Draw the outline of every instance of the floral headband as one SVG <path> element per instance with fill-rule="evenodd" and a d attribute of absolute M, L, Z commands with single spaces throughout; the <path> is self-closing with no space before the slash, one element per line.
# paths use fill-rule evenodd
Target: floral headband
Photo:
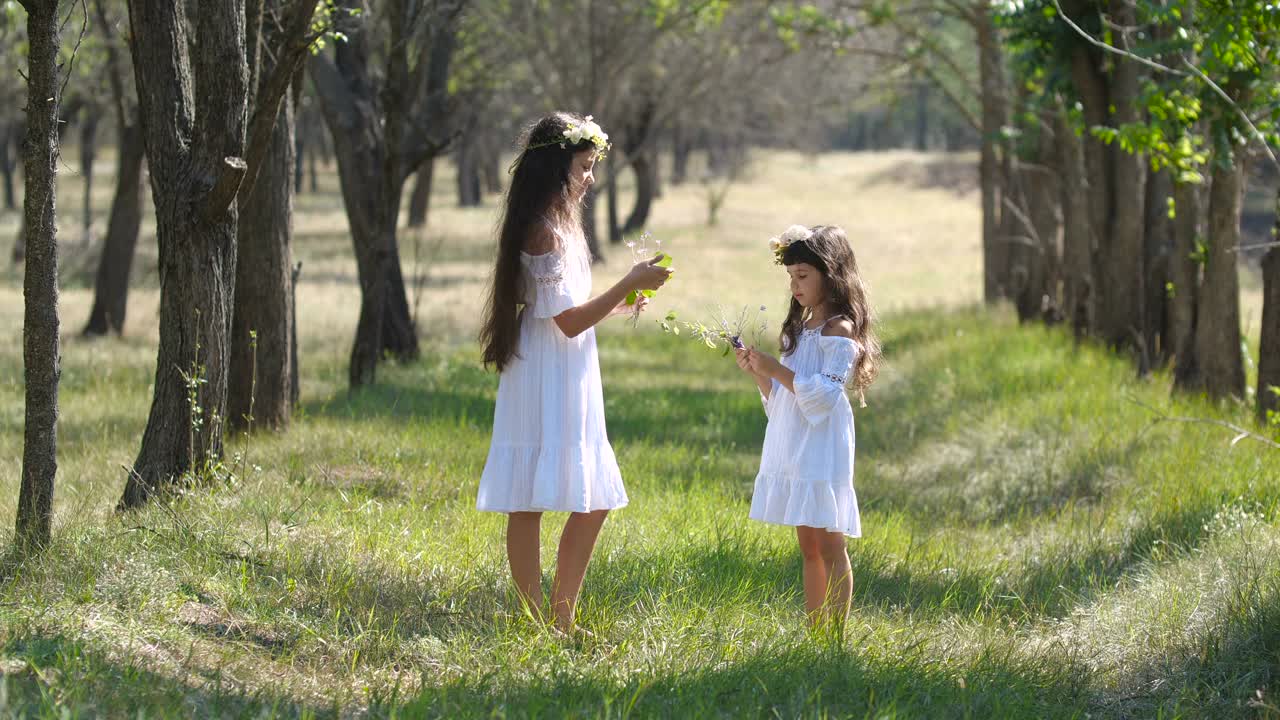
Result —
<path fill-rule="evenodd" d="M 784 265 L 783 256 L 788 247 L 794 243 L 806 241 L 814 234 L 807 227 L 799 225 L 792 225 L 778 237 L 769 239 L 769 246 L 775 257 L 775 264 Z"/>
<path fill-rule="evenodd" d="M 570 145 L 577 145 L 585 141 L 590 141 L 596 148 L 599 156 L 603 157 L 611 146 L 608 141 L 608 136 L 597 123 L 593 122 L 593 116 L 587 115 L 582 123 L 569 122 L 560 139 L 529 146 L 527 150 L 531 150 L 558 144 L 562 149 L 566 149 Z"/>

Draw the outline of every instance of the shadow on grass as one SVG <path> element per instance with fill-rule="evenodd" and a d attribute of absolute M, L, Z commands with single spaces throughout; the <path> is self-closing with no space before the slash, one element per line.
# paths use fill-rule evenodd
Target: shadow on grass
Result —
<path fill-rule="evenodd" d="M 1108 701 L 1105 714 L 1120 717 L 1280 717 L 1280 699 L 1277 694 L 1280 677 L 1280 581 L 1274 573 L 1269 580 L 1240 590 L 1227 607 L 1228 617 L 1176 656 L 1161 656 L 1130 672 L 1124 684 L 1130 694 Z"/>
<path fill-rule="evenodd" d="M 945 718 L 994 717 L 1078 717 L 1082 694 L 1069 670 L 1027 666 L 1007 657 L 984 656 L 976 667 L 960 669 L 924 656 L 923 650 L 910 651 L 906 657 L 870 653 L 870 661 L 859 648 L 852 652 L 832 643 L 814 639 L 790 646 L 766 646 L 744 659 L 724 659 L 693 670 L 668 670 L 654 676 L 632 676 L 618 679 L 557 670 L 518 682 L 474 676 L 427 688 L 402 706 L 389 700 L 372 708 L 374 716 L 386 717 L 394 712 L 413 717 L 781 717 L 922 717 Z M 662 658 L 661 665 L 684 665 L 678 659 Z"/>
<path fill-rule="evenodd" d="M 294 718 L 337 717 L 334 709 L 320 709 L 297 703 L 295 699 L 267 691 L 249 691 L 224 679 L 218 672 L 202 672 L 183 679 L 148 670 L 139 659 L 122 659 L 61 635 L 23 634 L 8 640 L 0 651 L 12 666 L 0 675 L 0 715 L 11 717 L 266 717 Z M 15 663 L 21 663 L 21 669 L 12 670 Z"/>

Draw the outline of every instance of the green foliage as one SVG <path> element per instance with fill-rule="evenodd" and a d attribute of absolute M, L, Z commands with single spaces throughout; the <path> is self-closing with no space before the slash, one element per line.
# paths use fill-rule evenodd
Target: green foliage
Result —
<path fill-rule="evenodd" d="M 313 39 L 309 48 L 311 54 L 318 54 L 326 48 L 328 41 L 343 42 L 348 41 L 348 36 L 340 29 L 344 23 L 360 17 L 364 11 L 360 7 L 344 8 L 335 0 L 324 0 L 317 5 L 310 28 Z"/>
<path fill-rule="evenodd" d="M 824 44 L 830 43 L 838 48 L 845 41 L 852 37 L 856 29 L 852 24 L 811 3 L 786 2 L 771 4 L 769 11 L 769 19 L 775 29 L 780 40 L 792 51 L 798 51 L 805 44 L 819 37 Z M 881 5 L 886 3 L 874 3 L 873 7 Z"/>
<path fill-rule="evenodd" d="M 1137 5 L 1141 30 L 1133 54 L 1170 68 L 1170 72 L 1150 71 L 1137 101 L 1146 112 L 1147 122 L 1093 127 L 1088 131 L 1103 142 L 1116 144 L 1126 152 L 1145 154 L 1155 169 L 1171 168 L 1180 183 L 1201 183 L 1203 168 L 1212 155 L 1230 163 L 1237 149 L 1253 139 L 1279 147 L 1276 122 L 1280 121 L 1280 77 L 1276 63 L 1280 50 L 1280 6 L 1265 0 L 1197 2 L 1192 13 L 1189 0 L 1167 3 L 1141 2 Z M 1019 75 L 1037 80 L 1032 90 L 1076 96 L 1070 76 L 1070 54 L 1086 42 L 1058 16 L 1052 0 L 1008 4 L 1000 20 L 1009 33 Z M 1095 38 L 1114 45 L 1115 39 L 1097 8 L 1072 19 Z M 1240 115 L 1249 115 L 1262 138 L 1255 137 Z M 1114 56 L 1102 55 L 1107 64 L 1117 62 Z M 1188 68 L 1183 56 L 1191 56 L 1194 68 Z"/>

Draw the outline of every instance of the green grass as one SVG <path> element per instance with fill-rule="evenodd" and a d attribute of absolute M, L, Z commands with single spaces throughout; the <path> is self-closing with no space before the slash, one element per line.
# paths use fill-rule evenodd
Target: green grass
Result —
<path fill-rule="evenodd" d="M 855 576 L 854 612 L 843 636 L 811 636 L 805 629 L 798 550 L 792 532 L 746 519 L 765 421 L 754 391 L 729 360 L 645 323 L 634 332 L 615 320 L 600 332 L 607 418 L 633 505 L 610 517 L 587 578 L 580 618 L 598 639 L 566 644 L 514 613 L 503 549 L 503 517 L 474 511 L 476 486 L 488 446 L 496 381 L 476 364 L 474 299 L 483 290 L 495 208 L 457 209 L 444 165 L 426 235 L 401 237 L 406 276 L 419 278 L 423 360 L 380 370 L 379 385 L 356 395 L 346 393 L 346 363 L 359 298 L 334 175 L 322 175 L 320 192 L 300 195 L 295 252 L 305 265 L 298 292 L 303 402 L 288 433 L 230 439 L 225 481 L 128 516 L 111 512 L 142 437 L 154 375 L 157 297 L 154 241 L 144 226 L 124 337 L 91 342 L 76 338 L 92 294 L 71 272 L 61 295 L 64 341 L 54 546 L 0 580 L 0 717 L 391 717 L 1280 717 L 1280 453 L 1201 425 L 1159 424 L 1133 399 L 1175 414 L 1250 422 L 1248 407 L 1168 397 L 1169 377 L 1135 378 L 1132 363 L 1042 327 L 1018 327 L 1006 312 L 962 309 L 980 294 L 979 218 L 972 159 L 896 153 L 810 156 L 768 152 L 729 194 L 719 227 L 704 227 L 705 201 L 698 186 L 668 187 L 655 206 L 653 228 L 683 270 L 658 296 L 656 316 L 673 308 L 692 320 L 711 302 L 768 304 L 776 328 L 784 277 L 768 260 L 764 240 L 794 222 L 835 222 L 848 228 L 883 319 L 888 364 L 858 418 L 858 489 L 866 536 L 849 544 Z M 0 545 L 8 546 L 22 456 L 21 276 L 5 266 L 0 277 Z M 77 177 L 60 184 L 63 228 L 75 227 Z M 544 565 L 551 565 L 562 514 L 544 522 Z M 616 247 L 595 274 L 600 288 L 626 265 Z M 87 263 L 66 229 L 68 268 Z M 16 216 L 0 214 L 0 243 L 16 230 Z M 101 223 L 111 183 L 95 182 Z M 1245 308 L 1257 306 L 1258 288 L 1245 284 Z"/>
<path fill-rule="evenodd" d="M 866 537 L 849 543 L 855 578 L 854 613 L 842 638 L 805 632 L 797 552 L 792 533 L 745 518 L 764 420 L 749 384 L 720 355 L 649 330 L 608 330 L 602 338 L 607 414 L 633 505 L 611 516 L 586 582 L 581 620 L 598 638 L 577 644 L 560 641 L 512 612 L 499 517 L 474 511 L 474 492 L 486 450 L 496 381 L 476 368 L 469 350 L 431 352 L 420 364 L 388 368 L 379 387 L 352 397 L 342 390 L 308 400 L 289 434 L 234 441 L 228 461 L 236 480 L 133 515 L 63 516 L 54 548 L 15 570 L 0 588 L 0 708 L 18 716 L 225 715 L 331 716 L 361 710 L 374 716 L 665 717 L 680 715 L 815 717 L 1274 717 L 1280 658 L 1280 454 L 1196 426 L 1158 425 L 1130 397 L 1166 408 L 1167 378 L 1136 380 L 1128 363 L 1048 329 L 1016 327 L 1005 315 L 963 311 L 896 313 L 884 325 L 890 364 L 859 418 L 858 477 Z M 89 416 L 78 443 L 128 442 L 141 422 L 127 408 Z M 145 395 L 147 375 L 121 370 L 108 381 L 70 380 L 67 396 Z M 1174 404 L 1173 412 L 1241 420 L 1247 411 L 1191 399 Z M 543 554 L 550 564 L 560 516 L 548 517 Z M 7 422 L 5 447 L 18 447 L 20 427 Z"/>

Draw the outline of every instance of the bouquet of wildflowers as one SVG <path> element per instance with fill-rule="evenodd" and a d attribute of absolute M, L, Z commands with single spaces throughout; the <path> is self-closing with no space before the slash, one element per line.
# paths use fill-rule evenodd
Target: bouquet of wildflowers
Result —
<path fill-rule="evenodd" d="M 729 314 L 722 305 L 716 304 L 713 310 L 711 322 L 706 323 L 699 321 L 681 321 L 674 312 L 668 313 L 664 320 L 658 321 L 665 332 L 679 336 L 683 334 L 702 343 L 712 349 L 718 349 L 720 341 L 726 343 L 725 351 L 726 355 L 731 349 L 745 349 L 749 341 L 752 346 L 759 345 L 762 337 L 769 327 L 764 315 L 767 306 L 760 305 L 754 312 L 746 305 L 735 315 Z"/>
<path fill-rule="evenodd" d="M 626 243 L 632 254 L 632 264 L 648 260 L 654 255 L 662 251 L 662 240 L 654 238 L 650 232 L 646 231 L 636 240 L 631 240 Z M 632 313 L 632 328 L 637 326 L 641 310 L 639 297 L 653 298 L 657 292 L 653 290 L 633 291 L 627 295 L 625 302 L 627 306 L 634 306 Z M 663 258 L 658 262 L 658 266 L 668 268 L 672 266 L 673 258 L 665 252 Z M 652 240 L 653 246 L 649 247 Z"/>

